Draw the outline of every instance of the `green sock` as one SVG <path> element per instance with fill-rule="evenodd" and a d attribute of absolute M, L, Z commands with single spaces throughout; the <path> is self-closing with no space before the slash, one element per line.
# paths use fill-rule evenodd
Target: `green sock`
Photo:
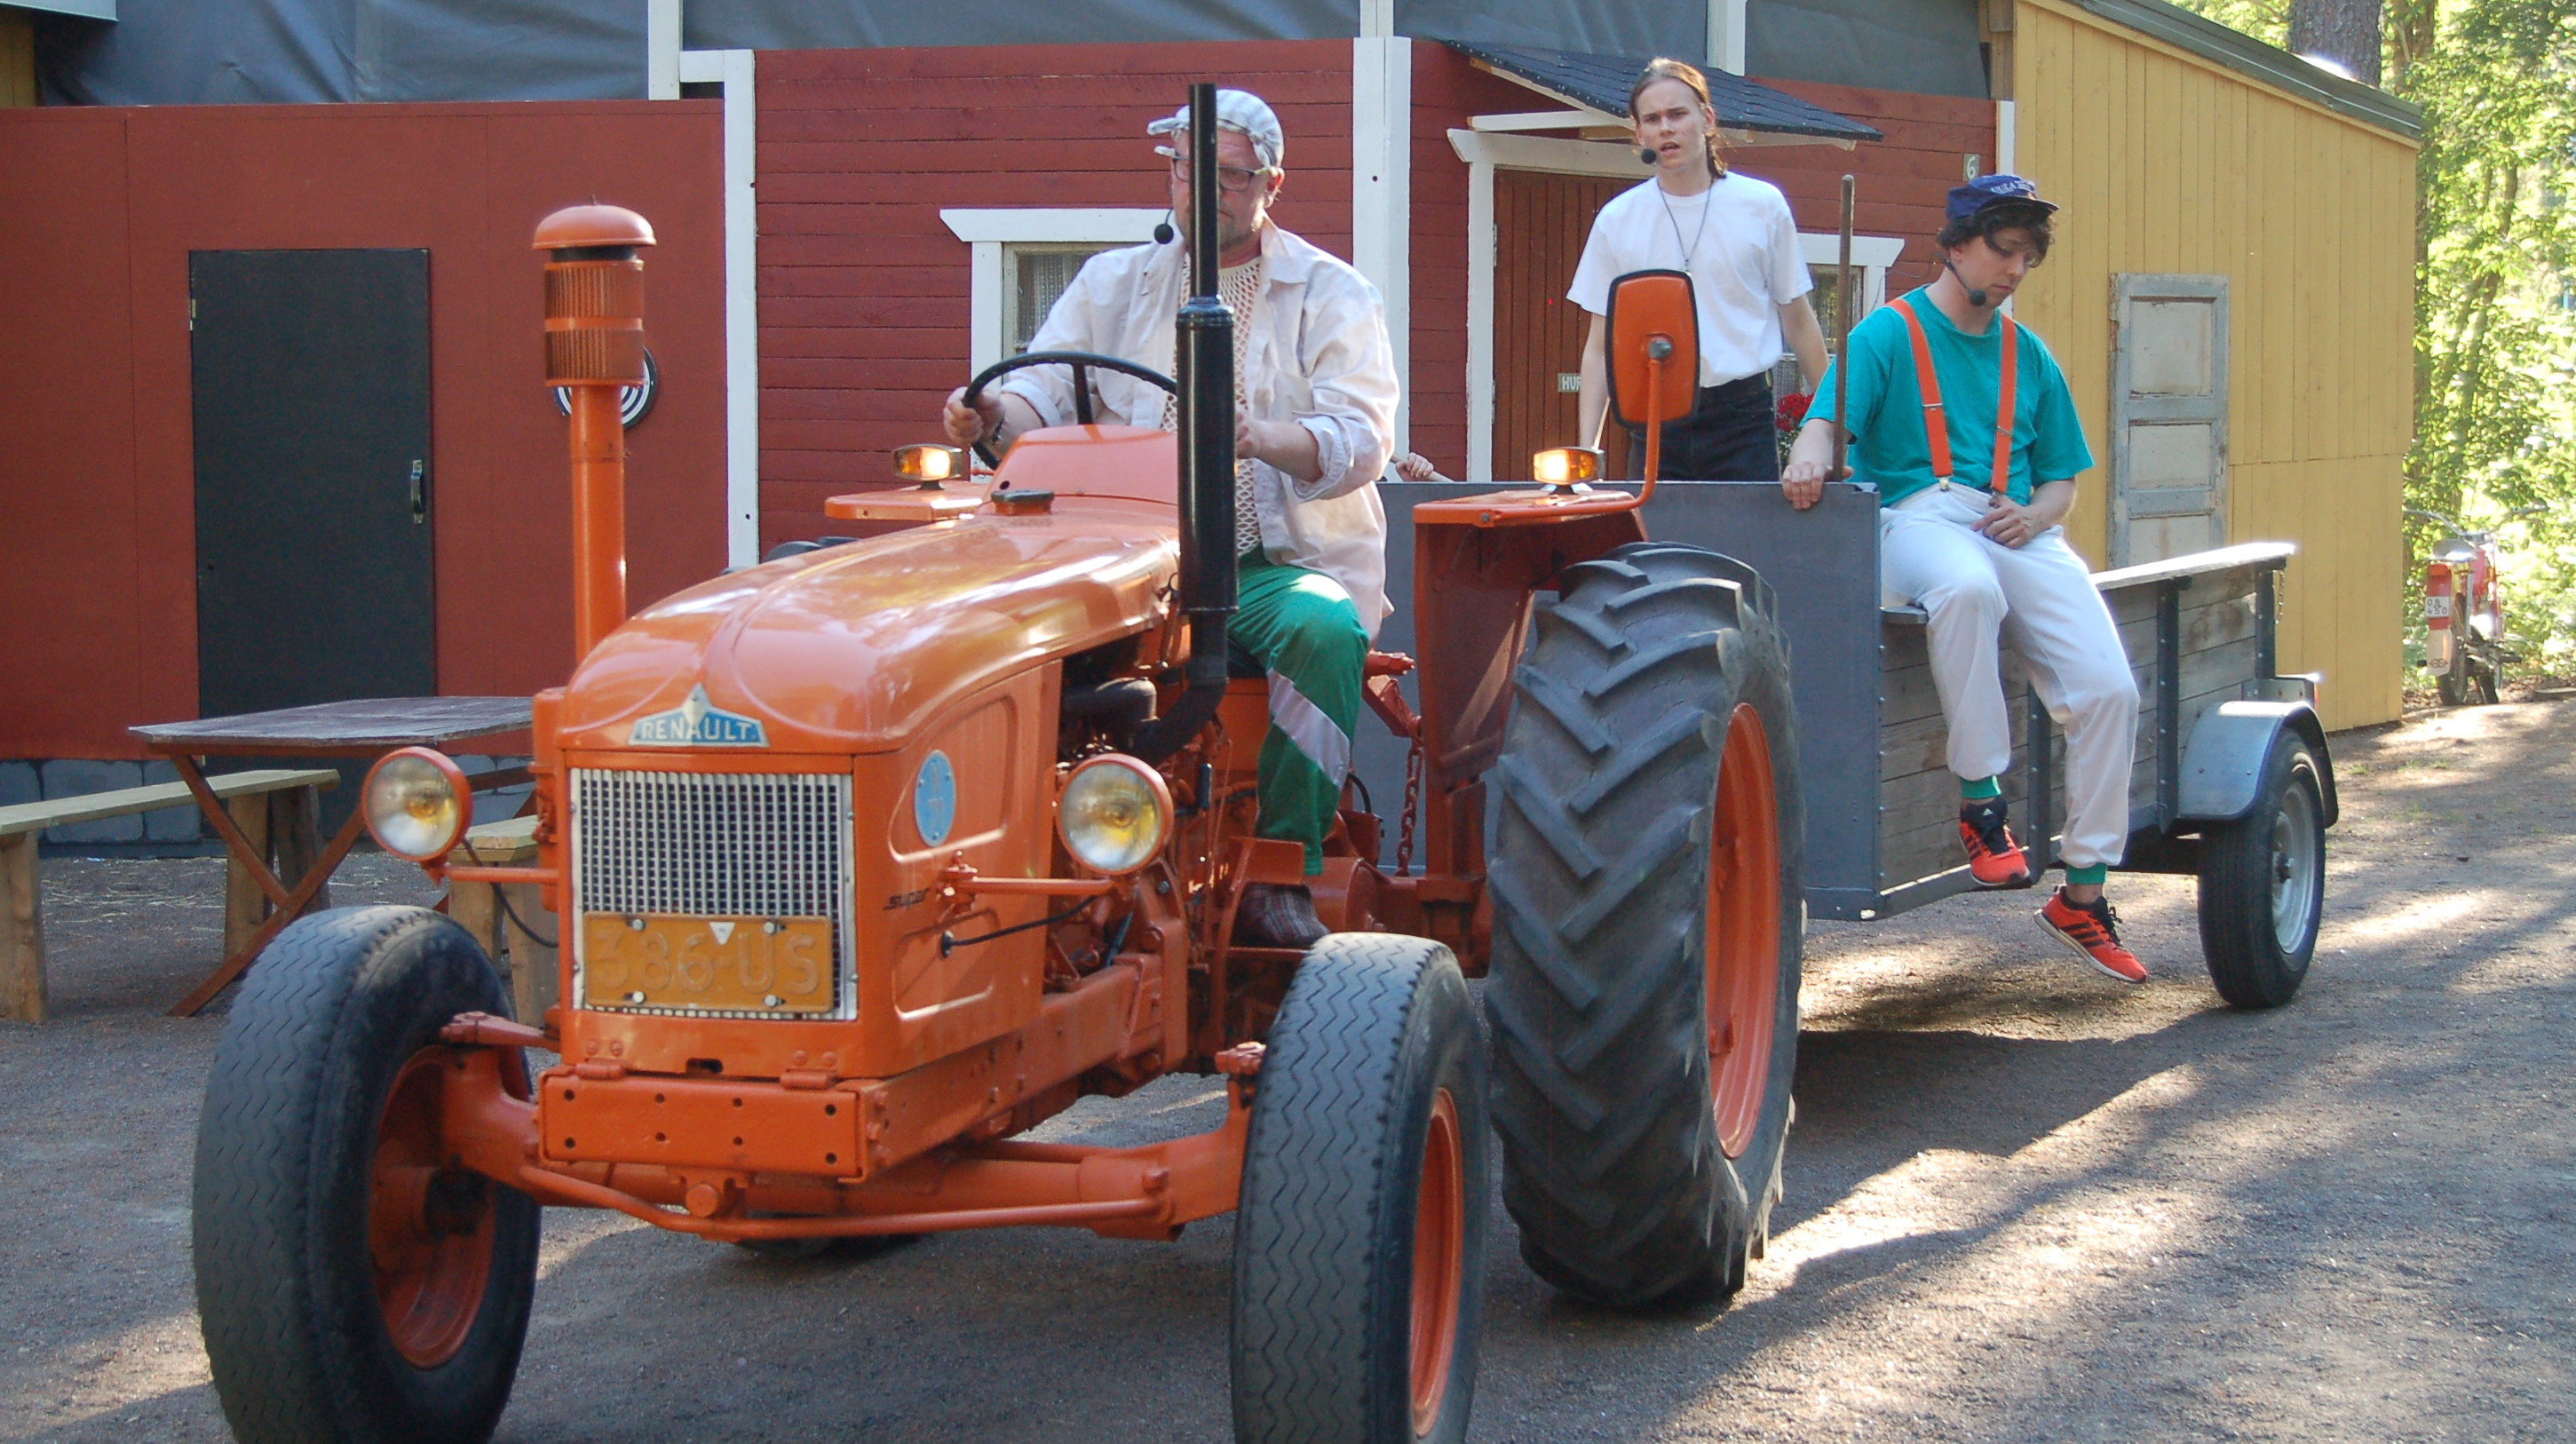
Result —
<path fill-rule="evenodd" d="M 1959 779 L 1960 795 L 1963 801 L 1980 801 L 1998 798 L 2003 794 L 1999 777 L 1989 777 L 1979 780 Z"/>
<path fill-rule="evenodd" d="M 2065 872 L 2065 880 L 2070 885 L 2081 885 L 2100 886 L 2106 882 L 2108 870 L 2107 865 L 2097 864 L 2081 867 L 2068 867 Z"/>

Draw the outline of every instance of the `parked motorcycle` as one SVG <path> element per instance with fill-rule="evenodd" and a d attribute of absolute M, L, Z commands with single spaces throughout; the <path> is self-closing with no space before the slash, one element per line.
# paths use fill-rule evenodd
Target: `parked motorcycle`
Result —
<path fill-rule="evenodd" d="M 2492 531 L 2468 529 L 2455 518 L 2409 507 L 2406 514 L 2438 524 L 2449 532 L 2430 550 L 2423 587 L 2426 628 L 2425 667 L 2435 675 L 2438 695 L 2444 706 L 2498 702 L 2501 669 L 2513 652 L 2505 637 L 2504 614 L 2496 578 L 2501 555 Z M 2508 512 L 2507 519 L 2538 513 L 2546 508 L 2531 505 Z"/>

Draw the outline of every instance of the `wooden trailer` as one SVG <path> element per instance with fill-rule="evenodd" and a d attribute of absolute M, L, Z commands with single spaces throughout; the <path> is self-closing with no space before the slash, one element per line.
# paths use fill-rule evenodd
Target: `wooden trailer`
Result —
<path fill-rule="evenodd" d="M 2275 582 L 2296 548 L 2279 542 L 2242 544 L 2095 575 L 2118 626 L 2140 694 L 2126 870 L 2198 875 L 2204 952 L 2221 993 L 2240 1006 L 2276 1006 L 2296 992 L 2313 949 L 2323 902 L 2324 830 L 2337 816 L 2331 761 L 2315 703 L 2320 677 L 2277 675 Z M 1771 483 L 1663 482 L 1644 510 L 1650 536 L 1714 549 L 1751 564 L 1774 589 L 1790 644 L 1806 810 L 1804 892 L 1811 917 L 1875 922 L 1974 887 L 1957 838 L 1955 782 L 1943 762 L 1947 734 L 1930 679 L 1921 609 L 1879 605 L 1879 509 L 1873 488 L 1837 483 L 1811 511 L 1793 512 Z M 2064 801 L 2062 738 L 2006 651 L 2016 762 L 2004 780 L 2016 830 L 2040 870 L 2055 862 Z M 1390 595 L 1412 596 L 1412 504 L 1486 488 L 1430 483 L 1382 485 L 1390 522 Z M 1376 797 L 1402 787 L 1403 753 L 1366 726 L 1356 752 L 1359 776 Z M 1399 609 L 1378 645 L 1410 651 L 1410 617 Z"/>

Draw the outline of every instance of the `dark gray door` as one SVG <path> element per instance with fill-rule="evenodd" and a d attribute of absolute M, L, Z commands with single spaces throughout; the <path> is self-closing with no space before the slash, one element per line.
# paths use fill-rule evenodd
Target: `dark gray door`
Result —
<path fill-rule="evenodd" d="M 210 716 L 361 697 L 435 694 L 427 250 L 194 251 L 190 257 L 200 709 Z"/>

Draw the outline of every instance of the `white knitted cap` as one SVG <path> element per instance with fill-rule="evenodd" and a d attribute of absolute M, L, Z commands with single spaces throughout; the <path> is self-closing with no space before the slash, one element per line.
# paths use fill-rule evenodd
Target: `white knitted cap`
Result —
<path fill-rule="evenodd" d="M 1222 88 L 1217 91 L 1217 125 L 1244 134 L 1250 141 L 1263 169 L 1280 168 L 1284 154 L 1284 134 L 1273 110 L 1258 96 L 1240 89 Z M 1188 130 L 1190 122 L 1190 106 L 1184 105 L 1172 116 L 1157 120 L 1148 125 L 1147 134 L 1159 136 Z"/>

